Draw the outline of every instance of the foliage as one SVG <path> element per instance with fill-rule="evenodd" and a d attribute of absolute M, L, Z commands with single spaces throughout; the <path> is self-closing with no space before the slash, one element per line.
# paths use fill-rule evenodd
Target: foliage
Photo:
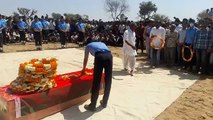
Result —
<path fill-rule="evenodd" d="M 60 13 L 56 13 L 54 11 L 51 15 L 53 19 L 59 19 L 62 15 Z"/>
<path fill-rule="evenodd" d="M 21 16 L 19 15 L 23 16 L 30 17 L 34 16 L 37 12 L 37 10 L 31 9 L 33 10 L 26 8 L 17 8 L 17 11 L 19 12 L 14 12 L 14 14 L 13 12 L 14 16 Z"/>
<path fill-rule="evenodd" d="M 169 17 L 165 15 L 159 14 L 154 14 L 152 17 L 153 20 L 156 21 L 165 22 L 166 23 L 170 21 Z"/>
<path fill-rule="evenodd" d="M 209 13 L 205 10 L 201 11 L 199 14 L 198 12 L 197 19 L 199 20 L 203 20 L 209 17 L 208 14 Z"/>
<path fill-rule="evenodd" d="M 148 19 L 151 18 L 153 13 L 156 13 L 157 9 L 157 6 L 153 3 L 150 1 L 146 2 L 143 2 L 139 4 L 139 10 L 140 8 L 139 13 L 139 15 L 138 13 L 139 17 L 141 17 L 142 20 L 144 20 L 148 18 Z"/>
<path fill-rule="evenodd" d="M 106 12 L 110 14 L 112 19 L 115 21 L 118 20 L 120 20 L 120 17 L 121 15 L 126 13 L 129 9 L 129 4 L 127 4 L 126 0 L 105 0 L 105 8 Z"/>

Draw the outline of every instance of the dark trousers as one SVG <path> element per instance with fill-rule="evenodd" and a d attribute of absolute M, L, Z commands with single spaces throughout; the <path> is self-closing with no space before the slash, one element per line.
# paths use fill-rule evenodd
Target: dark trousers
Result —
<path fill-rule="evenodd" d="M 199 71 L 203 73 L 207 73 L 206 72 L 207 58 L 206 60 L 207 56 L 207 50 L 203 49 L 196 49 L 196 70 Z M 200 71 L 200 67 L 201 67 L 201 71 Z"/>
<path fill-rule="evenodd" d="M 42 33 L 40 32 L 34 32 L 35 45 L 38 46 L 42 46 Z"/>
<path fill-rule="evenodd" d="M 84 33 L 80 31 L 77 33 L 79 33 L 78 38 L 78 42 L 84 42 Z"/>
<path fill-rule="evenodd" d="M 7 42 L 6 38 L 7 34 L 6 33 L 6 29 L 4 29 L 6 28 L 2 29 L 2 32 L 3 44 L 6 44 Z"/>
<path fill-rule="evenodd" d="M 189 62 L 184 61 L 184 64 L 185 68 L 191 67 L 189 68 L 193 69 L 192 68 L 195 63 L 195 55 L 194 53 L 192 60 Z M 190 56 L 191 54 L 189 49 L 185 49 L 184 54 L 184 55 L 186 59 L 190 58 Z M 185 42 L 185 46 L 190 46 L 190 44 L 186 44 Z M 193 47 L 192 48 L 193 50 Z"/>
<path fill-rule="evenodd" d="M 3 47 L 3 35 L 4 34 L 0 33 L 0 47 Z"/>
<path fill-rule="evenodd" d="M 141 50 L 143 54 L 143 38 L 141 37 L 136 37 L 136 52 L 138 49 L 142 49 Z"/>
<path fill-rule="evenodd" d="M 23 31 L 19 31 L 20 36 L 20 40 L 24 42 L 26 41 L 26 37 L 24 29 Z"/>
<path fill-rule="evenodd" d="M 49 30 L 44 30 L 42 31 L 43 39 L 43 40 L 47 41 L 48 39 Z"/>
<path fill-rule="evenodd" d="M 66 32 L 60 31 L 60 39 L 61 45 L 65 45 L 66 41 Z"/>
<path fill-rule="evenodd" d="M 99 92 L 101 81 L 103 69 L 104 69 L 105 77 L 105 84 L 103 100 L 103 104 L 107 104 L 108 101 L 111 88 L 112 78 L 112 62 L 113 60 L 112 55 L 109 51 L 109 53 L 97 53 L 95 56 L 94 70 L 92 91 L 91 100 L 91 107 L 95 107 L 96 105 L 99 94 Z"/>

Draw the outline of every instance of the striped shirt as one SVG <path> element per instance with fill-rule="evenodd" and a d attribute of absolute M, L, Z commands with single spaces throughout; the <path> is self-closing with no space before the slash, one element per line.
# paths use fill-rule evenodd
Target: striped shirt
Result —
<path fill-rule="evenodd" d="M 208 49 L 210 41 L 209 38 L 209 32 L 206 30 L 198 30 L 195 35 L 194 46 L 195 49 Z"/>

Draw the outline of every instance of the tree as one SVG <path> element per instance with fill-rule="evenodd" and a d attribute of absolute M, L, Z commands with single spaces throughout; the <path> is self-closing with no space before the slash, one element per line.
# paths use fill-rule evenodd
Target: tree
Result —
<path fill-rule="evenodd" d="M 31 9 L 33 10 L 26 8 L 17 8 L 18 13 L 16 12 L 13 13 L 15 17 L 16 16 L 20 16 L 21 15 L 22 16 L 31 17 L 37 13 L 37 10 Z"/>
<path fill-rule="evenodd" d="M 129 5 L 127 4 L 126 0 L 105 0 L 105 8 L 106 12 L 110 14 L 112 19 L 115 21 L 118 20 L 120 20 L 120 17 L 121 15 L 126 13 L 129 9 Z"/>
<path fill-rule="evenodd" d="M 139 18 L 140 16 L 142 20 L 144 20 L 148 18 L 148 19 L 151 18 L 151 17 L 154 12 L 155 14 L 157 10 L 157 6 L 153 3 L 150 1 L 146 2 L 143 2 L 139 4 L 139 10 L 140 8 L 139 12 L 138 16 L 139 14 Z"/>
<path fill-rule="evenodd" d="M 54 13 L 54 11 L 51 15 L 53 19 L 59 19 L 62 15 L 59 13 Z"/>
<path fill-rule="evenodd" d="M 204 10 L 199 13 L 198 12 L 197 19 L 199 20 L 210 19 L 212 18 L 208 15 L 209 13 L 209 9 L 205 10 Z"/>
<path fill-rule="evenodd" d="M 120 21 L 125 21 L 129 18 L 127 17 L 123 14 L 121 14 L 120 17 Z"/>
<path fill-rule="evenodd" d="M 153 20 L 156 21 L 165 22 L 165 23 L 170 21 L 169 17 L 165 15 L 159 14 L 154 14 L 152 17 Z"/>

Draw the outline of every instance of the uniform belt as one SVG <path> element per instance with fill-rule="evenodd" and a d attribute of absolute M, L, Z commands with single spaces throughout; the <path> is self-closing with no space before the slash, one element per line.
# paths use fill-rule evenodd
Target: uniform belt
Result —
<path fill-rule="evenodd" d="M 110 53 L 112 52 L 110 51 L 99 51 L 95 53 L 95 55 L 99 54 Z"/>

